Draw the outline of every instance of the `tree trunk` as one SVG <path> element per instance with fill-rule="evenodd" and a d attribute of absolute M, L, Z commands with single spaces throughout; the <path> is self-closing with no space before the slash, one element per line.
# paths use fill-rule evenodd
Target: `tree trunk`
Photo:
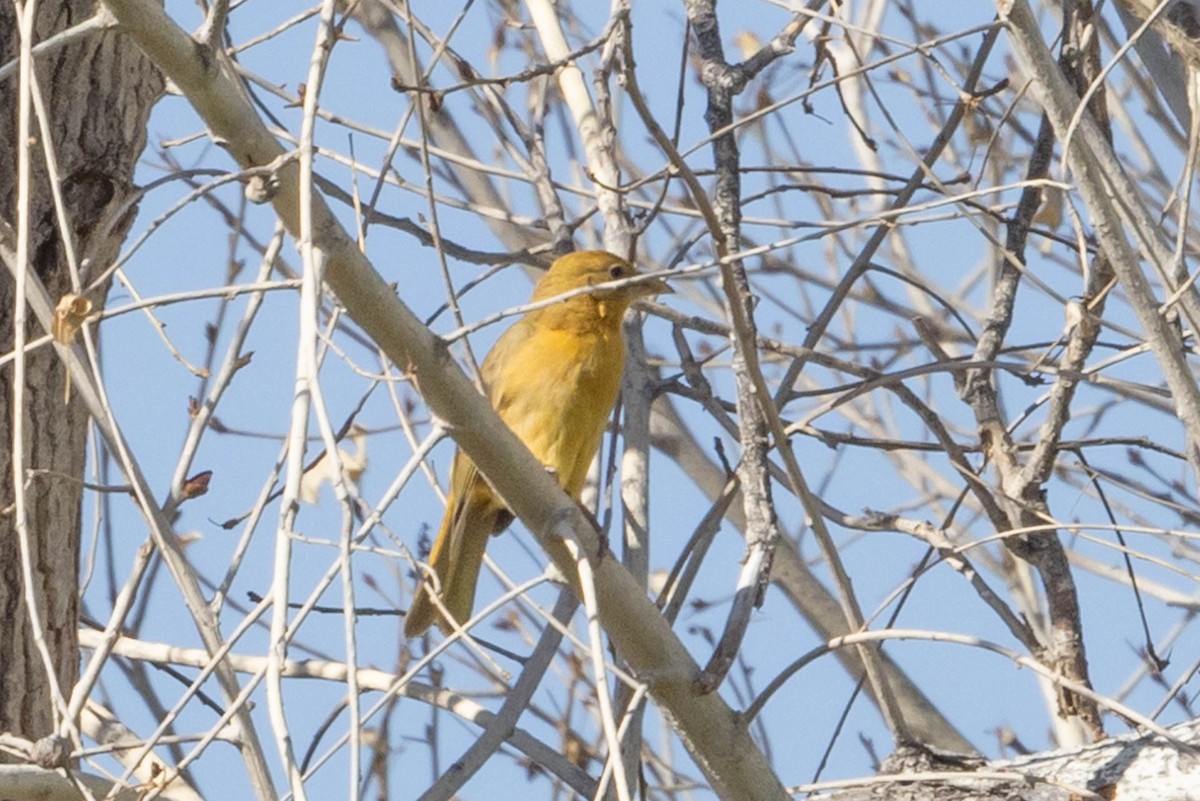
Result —
<path fill-rule="evenodd" d="M 113 260 L 134 215 L 121 210 L 134 191 L 132 181 L 135 164 L 145 144 L 147 118 L 164 85 L 158 72 L 133 44 L 113 31 L 88 33 L 36 58 L 36 78 L 50 118 L 49 127 L 71 236 L 80 259 L 83 287 Z M 78 574 L 82 480 L 85 461 L 86 411 L 78 401 L 64 402 L 65 370 L 50 347 L 28 353 L 24 408 L 27 503 L 35 597 L 59 685 L 67 696 L 77 676 Z M 54 719 L 47 671 L 33 639 L 13 510 L 15 482 L 12 473 L 13 365 L 0 366 L 0 644 L 0 728 L 33 740 L 54 732 Z M 31 264 L 55 301 L 73 288 L 37 126 L 33 124 L 36 143 L 30 203 Z M 0 83 L 0 143 L 7 143 L 0 166 L 0 218 L 15 228 L 18 208 L 16 139 L 18 86 L 15 72 Z M 96 8 L 87 0 L 57 0 L 39 3 L 34 44 L 89 18 Z M 0 267 L 0 355 L 12 351 L 15 287 L 11 272 Z M 19 52 L 17 18 L 13 3 L 0 2 L 0 66 L 16 60 Z M 85 293 L 98 308 L 103 302 L 108 282 Z M 36 325 L 30 324 L 29 337 L 43 334 Z"/>

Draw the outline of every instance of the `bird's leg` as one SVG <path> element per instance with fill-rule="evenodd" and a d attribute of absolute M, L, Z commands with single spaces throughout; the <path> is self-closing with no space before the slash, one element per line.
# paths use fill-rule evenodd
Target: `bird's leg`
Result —
<path fill-rule="evenodd" d="M 596 529 L 599 541 L 596 554 L 597 560 L 601 560 L 610 553 L 610 545 L 608 532 L 604 529 L 599 521 L 594 514 L 581 503 L 577 501 L 579 507 L 583 513 Z"/>
<path fill-rule="evenodd" d="M 599 544 L 596 555 L 597 560 L 602 559 L 610 553 L 610 546 L 607 532 L 604 530 L 596 516 L 577 499 L 573 499 L 578 507 L 591 523 L 598 533 L 599 540 Z M 543 464 L 544 470 L 552 477 L 558 480 L 558 471 L 552 466 L 548 464 Z"/>

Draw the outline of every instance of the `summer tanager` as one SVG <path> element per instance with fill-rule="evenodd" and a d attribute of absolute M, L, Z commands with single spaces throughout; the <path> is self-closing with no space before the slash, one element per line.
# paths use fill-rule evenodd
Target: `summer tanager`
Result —
<path fill-rule="evenodd" d="M 480 368 L 488 397 L 501 418 L 558 480 L 570 497 L 578 498 L 617 397 L 624 365 L 623 315 L 634 299 L 673 291 L 659 279 L 613 288 L 600 288 L 527 313 L 499 338 Z M 460 625 L 470 618 L 484 551 L 489 537 L 506 529 L 513 517 L 469 458 L 459 450 L 453 459 L 447 508 L 429 559 L 437 580 L 440 603 Z M 530 302 L 549 299 L 570 291 L 632 277 L 639 272 L 625 260 L 604 251 L 581 251 L 558 258 L 535 286 Z M 428 578 L 419 583 L 405 621 L 405 637 L 417 637 L 436 622 L 446 634 L 454 629 L 432 601 L 433 588 Z"/>

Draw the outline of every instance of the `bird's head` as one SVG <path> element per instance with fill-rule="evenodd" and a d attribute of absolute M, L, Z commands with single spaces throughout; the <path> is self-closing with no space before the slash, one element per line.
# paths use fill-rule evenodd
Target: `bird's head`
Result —
<path fill-rule="evenodd" d="M 605 251 L 578 251 L 558 258 L 536 285 L 532 297 L 533 301 L 548 299 L 575 290 L 594 286 L 601 288 L 587 296 L 624 309 L 635 300 L 673 291 L 662 279 L 649 279 L 634 283 L 619 283 L 643 274 L 626 260 Z M 619 284 L 609 287 L 604 287 L 608 284 Z"/>

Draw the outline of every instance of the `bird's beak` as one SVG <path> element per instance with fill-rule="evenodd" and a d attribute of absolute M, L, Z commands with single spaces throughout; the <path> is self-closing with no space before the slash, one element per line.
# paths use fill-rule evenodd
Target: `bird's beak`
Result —
<path fill-rule="evenodd" d="M 649 297 L 661 294 L 674 294 L 674 290 L 667 284 L 665 280 L 660 278 L 637 283 L 638 296 L 645 296 Z"/>

